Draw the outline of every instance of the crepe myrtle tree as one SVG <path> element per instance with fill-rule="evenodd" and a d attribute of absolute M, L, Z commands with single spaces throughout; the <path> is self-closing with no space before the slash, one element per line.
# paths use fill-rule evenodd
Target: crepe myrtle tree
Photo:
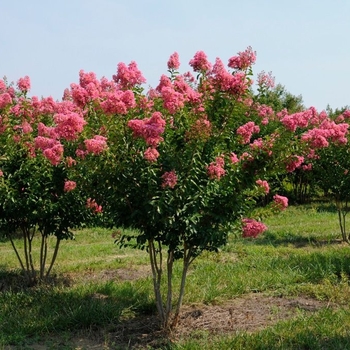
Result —
<path fill-rule="evenodd" d="M 349 233 L 346 227 L 346 216 L 349 211 L 350 190 L 350 178 L 349 174 L 350 166 L 349 135 L 348 131 L 349 127 L 350 110 L 344 109 L 338 114 L 331 114 L 325 118 L 320 125 L 311 132 L 305 133 L 304 138 L 315 151 L 315 155 L 312 161 L 312 174 L 313 180 L 323 191 L 328 198 L 335 203 L 338 213 L 339 225 L 343 241 L 350 243 Z"/>
<path fill-rule="evenodd" d="M 255 53 L 249 48 L 230 58 L 227 69 L 219 58 L 212 66 L 203 51 L 198 51 L 189 63 L 195 73 L 179 73 L 179 56 L 175 52 L 168 61 L 168 75 L 162 75 L 157 87 L 146 92 L 141 85 L 146 81 L 135 62 L 118 64 L 117 72 L 110 81 L 105 78 L 98 80 L 94 74 L 81 71 L 79 84 L 71 84 L 71 88 L 66 90 L 65 97 L 83 108 L 93 130 L 107 138 L 108 150 L 99 156 L 86 161 L 85 166 L 93 170 L 87 178 L 89 187 L 102 202 L 106 219 L 112 226 L 134 228 L 135 236 L 120 235 L 116 240 L 121 246 L 130 244 L 135 247 L 147 249 L 150 259 L 156 303 L 162 326 L 168 329 L 176 326 L 183 298 L 187 272 L 194 259 L 204 251 L 216 251 L 227 242 L 229 235 L 238 229 L 245 237 L 255 237 L 267 228 L 258 220 L 247 217 L 259 197 L 266 195 L 268 186 L 263 176 L 286 167 L 282 160 L 299 148 L 293 144 L 293 133 L 286 129 L 272 110 L 255 102 L 250 88 L 253 82 L 251 78 L 252 66 L 255 61 Z M 176 260 L 182 261 L 182 271 L 180 287 L 174 303 L 173 282 L 173 267 Z M 286 197 L 275 197 L 267 208 L 273 211 L 284 209 L 288 203 Z M 165 292 L 162 283 L 165 277 Z"/>
<path fill-rule="evenodd" d="M 100 210 L 85 193 L 80 185 L 82 174 L 78 169 L 76 150 L 84 138 L 82 133 L 86 123 L 81 108 L 69 101 L 56 102 L 51 98 L 26 97 L 31 85 L 29 77 L 18 79 L 17 88 L 0 79 L 0 230 L 10 241 L 28 283 L 32 285 L 48 277 L 56 260 L 62 239 L 74 238 L 71 229 L 87 224 L 94 214 Z M 49 249 L 48 239 L 52 235 L 55 239 L 54 250 Z M 23 251 L 19 247 L 17 237 L 22 237 Z M 35 244 L 35 240 L 40 240 L 39 245 Z"/>

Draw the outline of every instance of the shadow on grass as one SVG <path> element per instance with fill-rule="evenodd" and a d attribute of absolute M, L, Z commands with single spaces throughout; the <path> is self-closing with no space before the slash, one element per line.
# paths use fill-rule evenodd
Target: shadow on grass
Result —
<path fill-rule="evenodd" d="M 328 239 L 321 239 L 316 236 L 309 236 L 297 235 L 291 232 L 271 232 L 267 231 L 264 235 L 254 241 L 255 244 L 260 245 L 271 245 L 275 247 L 282 246 L 288 246 L 292 245 L 296 248 L 303 248 L 309 246 L 316 247 L 336 245 L 340 245 L 345 244 L 341 239 L 332 238 Z"/>
<path fill-rule="evenodd" d="M 121 329 L 125 329 L 124 323 L 139 315 L 156 315 L 155 308 L 149 292 L 149 284 L 141 281 L 120 283 L 112 281 L 73 286 L 67 288 L 69 281 L 64 280 L 49 284 L 41 284 L 31 288 L 19 288 L 23 278 L 20 273 L 3 271 L 0 266 L 0 283 L 11 283 L 11 289 L 8 284 L 0 293 L 0 344 L 20 344 L 31 338 L 46 336 L 51 333 L 56 334 L 67 332 L 71 334 L 78 331 L 104 329 L 121 325 Z M 156 323 L 156 316 L 152 324 Z"/>

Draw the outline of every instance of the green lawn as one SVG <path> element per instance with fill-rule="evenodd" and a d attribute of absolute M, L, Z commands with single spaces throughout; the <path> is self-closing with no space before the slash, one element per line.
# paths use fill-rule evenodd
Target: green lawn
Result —
<path fill-rule="evenodd" d="M 253 295 L 263 295 L 267 297 L 292 298 L 305 297 L 321 302 L 325 305 L 310 312 L 301 309 L 292 316 L 256 330 L 239 330 L 226 331 L 221 334 L 205 328 L 171 336 L 169 341 L 160 338 L 158 348 L 155 340 L 142 348 L 186 349 L 350 349 L 350 336 L 348 330 L 350 326 L 350 290 L 349 285 L 350 263 L 349 246 L 341 242 L 336 213 L 333 207 L 316 203 L 311 205 L 292 206 L 279 215 L 265 220 L 269 228 L 264 235 L 254 240 L 233 239 L 218 253 L 205 253 L 194 262 L 189 272 L 184 301 L 184 310 L 192 306 L 209 308 L 226 304 L 241 297 L 249 298 Z M 134 347 L 118 340 L 116 336 L 120 330 L 137 324 L 136 320 L 151 318 L 156 312 L 147 252 L 129 249 L 120 249 L 114 244 L 113 231 L 97 228 L 77 231 L 75 241 L 63 241 L 53 273 L 54 277 L 51 284 L 28 288 L 21 288 L 18 273 L 18 264 L 9 241 L 0 241 L 0 349 L 125 349 Z M 180 268 L 175 265 L 175 286 L 179 285 Z M 21 241 L 15 241 L 20 248 Z"/>

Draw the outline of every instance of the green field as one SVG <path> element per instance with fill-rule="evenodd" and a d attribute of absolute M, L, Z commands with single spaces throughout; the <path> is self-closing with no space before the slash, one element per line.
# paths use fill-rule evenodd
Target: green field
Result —
<path fill-rule="evenodd" d="M 120 249 L 114 244 L 113 231 L 98 228 L 77 231 L 75 241 L 63 241 L 50 283 L 30 288 L 23 288 L 16 258 L 9 241 L 0 241 L 0 349 L 234 349 L 350 349 L 350 290 L 349 285 L 350 263 L 350 245 L 341 242 L 336 212 L 333 207 L 318 203 L 306 205 L 290 207 L 279 215 L 265 220 L 269 228 L 264 235 L 254 240 L 233 239 L 218 253 L 205 253 L 192 264 L 188 277 L 181 320 L 178 330 L 166 337 L 157 328 L 151 276 L 147 252 L 129 249 Z M 180 267 L 175 266 L 175 286 L 179 285 Z"/>

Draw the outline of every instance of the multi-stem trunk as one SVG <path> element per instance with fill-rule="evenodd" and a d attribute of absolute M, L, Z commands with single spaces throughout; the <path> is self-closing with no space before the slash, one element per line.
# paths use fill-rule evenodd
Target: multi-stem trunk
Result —
<path fill-rule="evenodd" d="M 186 242 L 184 245 L 184 251 L 182 272 L 178 300 L 177 298 L 175 313 L 172 319 L 173 283 L 174 250 L 168 250 L 167 263 L 167 287 L 165 304 L 163 303 L 163 299 L 161 291 L 161 283 L 163 275 L 162 262 L 162 246 L 160 242 L 157 242 L 157 247 L 152 239 L 148 241 L 149 249 L 149 253 L 152 271 L 153 283 L 157 309 L 163 329 L 169 331 L 177 326 L 181 307 L 182 305 L 185 289 L 185 285 L 188 269 L 194 259 L 191 247 L 187 247 Z"/>
<path fill-rule="evenodd" d="M 342 203 L 342 201 L 337 199 L 336 202 L 337 209 L 338 213 L 338 219 L 341 232 L 343 241 L 349 243 L 349 237 L 346 232 L 346 215 L 348 211 L 348 202 Z"/>
<path fill-rule="evenodd" d="M 184 295 L 185 290 L 185 286 L 187 275 L 188 270 L 190 265 L 193 261 L 194 260 L 194 256 L 192 256 L 192 251 L 191 247 L 187 247 L 186 243 L 184 243 L 184 251 L 183 262 L 181 280 L 180 289 L 174 316 L 172 323 L 171 328 L 175 328 L 177 326 Z"/>
<path fill-rule="evenodd" d="M 162 326 L 165 326 L 165 321 L 166 321 L 161 292 L 162 268 L 162 255 L 161 244 L 162 243 L 158 242 L 158 255 L 157 250 L 155 243 L 153 239 L 148 241 L 149 254 L 152 272 L 153 283 L 157 309 L 160 319 Z M 157 254 L 159 257 L 159 261 L 157 261 Z"/>

